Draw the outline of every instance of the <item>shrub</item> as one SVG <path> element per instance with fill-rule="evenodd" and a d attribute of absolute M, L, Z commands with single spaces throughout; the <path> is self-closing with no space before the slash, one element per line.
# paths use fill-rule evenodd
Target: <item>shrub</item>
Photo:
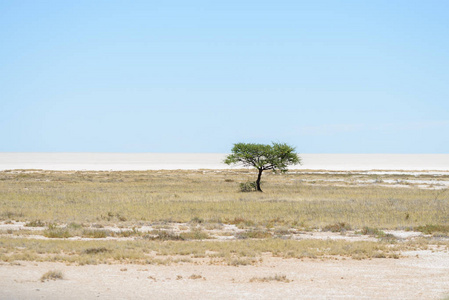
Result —
<path fill-rule="evenodd" d="M 82 253 L 87 254 L 96 254 L 101 253 L 110 252 L 110 250 L 104 247 L 100 247 L 96 248 L 88 248 L 82 251 Z"/>
<path fill-rule="evenodd" d="M 73 223 L 68 224 L 68 225 L 67 227 L 71 229 L 78 229 L 82 228 L 82 224 L 80 224 L 72 222 Z"/>
<path fill-rule="evenodd" d="M 241 217 L 236 217 L 232 220 L 226 220 L 227 223 L 239 226 L 245 225 L 246 226 L 254 226 L 255 224 L 255 222 L 254 221 L 245 219 Z"/>
<path fill-rule="evenodd" d="M 39 279 L 43 282 L 47 280 L 51 280 L 64 279 L 64 276 L 62 272 L 61 271 L 57 271 L 53 270 L 51 271 L 49 271 L 42 275 L 41 279 Z"/>
<path fill-rule="evenodd" d="M 376 228 L 366 227 L 365 227 L 361 230 L 361 234 L 366 235 L 370 235 L 379 237 L 383 237 L 385 236 L 385 232 Z"/>
<path fill-rule="evenodd" d="M 252 238 L 259 239 L 268 238 L 272 237 L 271 233 L 264 231 L 255 230 L 251 230 L 251 231 L 242 232 L 236 235 L 238 236 L 235 236 L 239 239 L 243 239 Z"/>
<path fill-rule="evenodd" d="M 275 276 L 263 277 L 254 277 L 250 279 L 250 282 L 264 282 L 275 281 L 288 283 L 292 281 L 285 276 L 287 275 L 283 275 L 277 274 Z"/>
<path fill-rule="evenodd" d="M 398 238 L 396 237 L 392 234 L 384 234 L 383 236 L 379 236 L 380 240 L 384 242 L 390 243 L 394 243 L 398 241 Z"/>
<path fill-rule="evenodd" d="M 199 224 L 204 223 L 204 219 L 197 217 L 195 217 L 191 219 L 192 224 L 193 223 L 195 223 Z"/>
<path fill-rule="evenodd" d="M 72 235 L 69 231 L 69 230 L 61 228 L 57 228 L 55 229 L 51 229 L 45 230 L 43 234 L 45 237 L 52 238 L 67 238 L 72 237 Z"/>
<path fill-rule="evenodd" d="M 338 222 L 340 223 L 330 224 L 332 225 L 327 225 L 322 229 L 323 231 L 340 232 L 344 232 L 351 229 L 350 225 L 344 222 Z"/>
<path fill-rule="evenodd" d="M 176 234 L 170 231 L 159 230 L 155 230 L 144 236 L 145 239 L 154 240 L 183 240 L 185 239 L 178 234 Z"/>
<path fill-rule="evenodd" d="M 208 234 L 200 230 L 195 230 L 188 232 L 184 232 L 180 234 L 181 239 L 186 240 L 198 240 L 209 239 L 210 237 Z"/>
<path fill-rule="evenodd" d="M 32 221 L 25 224 L 25 227 L 45 227 L 45 223 L 39 220 L 34 220 L 36 221 Z"/>
<path fill-rule="evenodd" d="M 449 225 L 435 225 L 430 224 L 423 226 L 418 226 L 414 228 L 416 229 L 414 230 L 419 231 L 425 234 L 431 234 L 435 232 L 446 233 L 448 233 L 449 231 Z"/>
<path fill-rule="evenodd" d="M 244 183 L 240 183 L 240 191 L 243 192 L 253 192 L 257 191 L 257 187 L 256 182 L 246 182 Z"/>
<path fill-rule="evenodd" d="M 85 231 L 84 229 L 82 234 L 84 237 L 95 238 L 107 238 L 105 237 L 109 236 L 109 232 L 105 230 L 90 230 L 86 229 Z"/>

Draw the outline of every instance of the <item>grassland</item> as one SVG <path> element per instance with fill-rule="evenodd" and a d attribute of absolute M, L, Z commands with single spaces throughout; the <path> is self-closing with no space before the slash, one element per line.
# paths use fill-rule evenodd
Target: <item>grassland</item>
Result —
<path fill-rule="evenodd" d="M 354 242 L 323 240 L 305 240 L 301 241 L 274 239 L 264 239 L 260 240 L 223 242 L 219 241 L 167 241 L 163 242 L 142 240 L 136 241 L 79 241 L 16 239 L 0 238 L 0 261 L 11 262 L 19 260 L 28 261 L 40 261 L 63 262 L 80 264 L 119 263 L 148 264 L 197 263 L 240 265 L 257 264 L 267 252 L 274 257 L 291 258 L 327 258 L 335 256 L 357 259 L 376 258 L 399 258 L 399 251 L 406 249 L 416 249 L 415 245 L 405 245 L 370 242 Z"/>
<path fill-rule="evenodd" d="M 339 222 L 345 222 L 357 227 L 364 226 L 390 228 L 436 224 L 449 225 L 449 194 L 446 190 L 417 188 L 411 184 L 407 186 L 383 185 L 382 181 L 391 177 L 402 181 L 410 177 L 416 180 L 436 179 L 430 175 L 381 175 L 368 175 L 364 176 L 379 181 L 367 184 L 362 182 L 361 175 L 341 174 L 311 174 L 295 173 L 283 175 L 264 174 L 264 193 L 240 193 L 237 183 L 255 179 L 253 172 L 245 170 L 233 171 L 158 171 L 136 172 L 54 172 L 47 171 L 27 172 L 0 172 L 0 219 L 6 220 L 10 219 L 28 221 L 38 220 L 49 223 L 111 223 L 135 224 L 141 222 L 187 222 L 196 218 L 205 222 L 231 223 L 240 220 L 255 224 L 281 223 L 293 226 L 300 224 L 317 227 Z M 449 180 L 449 175 L 437 179 Z"/>
<path fill-rule="evenodd" d="M 128 262 L 151 263 L 172 261 L 185 262 L 201 258 L 233 264 L 255 263 L 266 252 L 283 257 L 327 257 L 336 255 L 355 258 L 384 257 L 399 257 L 399 251 L 408 248 L 391 242 L 305 241 L 286 240 L 282 234 L 295 230 L 317 230 L 342 231 L 350 229 L 365 233 L 393 229 L 419 230 L 428 233 L 433 230 L 447 236 L 449 225 L 449 193 L 445 185 L 449 182 L 449 174 L 437 175 L 424 172 L 418 174 L 388 173 L 383 175 L 357 172 L 328 172 L 296 171 L 285 174 L 264 174 L 263 181 L 264 193 L 243 193 L 239 191 L 239 183 L 254 180 L 254 173 L 248 170 L 144 171 L 114 172 L 66 172 L 31 170 L 0 171 L 0 220 L 4 223 L 15 221 L 27 222 L 30 227 L 41 227 L 40 235 L 61 240 L 28 240 L 25 230 L 13 237 L 4 233 L 0 241 L 0 260 L 43 260 L 88 263 Z M 202 230 L 221 228 L 225 224 L 232 224 L 248 230 L 238 235 L 236 241 L 200 241 L 211 237 Z M 135 230 L 123 230 L 118 233 L 100 229 L 106 226 L 128 229 L 144 226 L 161 227 L 157 230 L 143 234 Z M 129 237 L 133 240 L 117 242 L 104 240 L 90 241 L 74 241 L 66 239 L 73 236 L 104 239 L 113 236 Z M 177 235 L 168 235 L 164 229 L 181 222 L 192 229 Z"/>

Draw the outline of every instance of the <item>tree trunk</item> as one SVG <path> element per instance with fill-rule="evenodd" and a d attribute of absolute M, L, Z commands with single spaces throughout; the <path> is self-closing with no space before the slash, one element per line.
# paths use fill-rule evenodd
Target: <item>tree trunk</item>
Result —
<path fill-rule="evenodd" d="M 261 177 L 263 170 L 264 169 L 259 169 L 258 177 L 256 181 L 256 190 L 260 192 L 262 192 L 261 188 L 260 187 Z"/>

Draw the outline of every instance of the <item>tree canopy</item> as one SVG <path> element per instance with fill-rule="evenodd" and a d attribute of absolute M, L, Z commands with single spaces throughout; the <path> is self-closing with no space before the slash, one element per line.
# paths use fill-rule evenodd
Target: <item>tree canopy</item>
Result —
<path fill-rule="evenodd" d="M 246 167 L 253 167 L 259 170 L 257 181 L 256 179 L 256 191 L 262 191 L 260 187 L 260 180 L 263 171 L 267 170 L 286 172 L 289 165 L 301 164 L 301 159 L 295 152 L 295 148 L 284 143 L 273 143 L 271 145 L 248 143 L 236 143 L 231 151 L 232 153 L 227 156 L 224 162 L 229 165 L 234 164 L 240 164 Z"/>

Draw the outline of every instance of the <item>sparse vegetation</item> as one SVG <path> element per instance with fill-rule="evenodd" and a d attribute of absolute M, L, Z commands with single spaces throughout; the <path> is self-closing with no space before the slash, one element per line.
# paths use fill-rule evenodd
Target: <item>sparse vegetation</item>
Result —
<path fill-rule="evenodd" d="M 105 230 L 92 230 L 86 229 L 82 231 L 82 236 L 86 237 L 95 238 L 106 238 L 109 234 L 109 232 Z"/>
<path fill-rule="evenodd" d="M 261 277 L 254 277 L 250 279 L 250 282 L 267 282 L 274 281 L 288 283 L 292 281 L 286 277 L 286 275 L 277 274 L 273 276 Z"/>
<path fill-rule="evenodd" d="M 348 230 L 351 230 L 351 226 L 348 224 L 344 222 L 340 222 L 333 224 L 324 226 L 322 230 L 324 231 L 339 232 L 344 232 Z"/>
<path fill-rule="evenodd" d="M 49 271 L 42 275 L 40 279 L 42 283 L 48 280 L 57 280 L 64 279 L 64 276 L 62 272 L 61 271 L 53 270 L 51 271 Z"/>
<path fill-rule="evenodd" d="M 96 248 L 89 248 L 82 251 L 81 253 L 86 254 L 97 254 L 111 251 L 105 247 L 98 247 Z"/>
<path fill-rule="evenodd" d="M 38 220 L 45 224 L 57 223 L 94 224 L 101 226 L 120 224 L 128 226 L 142 222 L 188 222 L 196 217 L 204 223 L 226 223 L 236 219 L 242 219 L 246 222 L 264 226 L 274 219 L 287 226 L 304 223 L 313 228 L 320 228 L 343 221 L 355 228 L 371 227 L 382 228 L 416 227 L 425 224 L 449 225 L 447 217 L 449 210 L 449 193 L 443 193 L 436 199 L 434 190 L 412 187 L 395 187 L 394 178 L 405 180 L 429 180 L 433 175 L 382 175 L 389 183 L 375 184 L 373 178 L 380 175 L 341 174 L 300 171 L 281 175 L 266 173 L 265 193 L 241 193 L 232 188 L 223 179 L 231 179 L 237 182 L 245 182 L 253 176 L 251 171 L 245 170 L 219 171 L 178 171 L 87 172 L 71 172 L 39 171 L 28 173 L 27 177 L 18 176 L 27 171 L 0 172 L 0 220 L 12 220 L 21 221 Z M 449 180 L 449 174 L 437 177 L 440 181 Z M 311 184 L 311 179 L 317 183 Z"/>
<path fill-rule="evenodd" d="M 211 237 L 206 233 L 200 230 L 195 230 L 188 232 L 184 232 L 180 234 L 181 239 L 186 240 L 199 240 L 210 239 Z"/>
<path fill-rule="evenodd" d="M 196 279 L 201 279 L 206 280 L 206 278 L 205 278 L 201 275 L 197 274 L 193 274 L 189 276 L 189 279 L 198 280 Z"/>
<path fill-rule="evenodd" d="M 272 256 L 286 258 L 314 258 L 339 257 L 348 257 L 356 259 L 365 259 L 379 257 L 393 258 L 398 257 L 400 251 L 406 249 L 415 249 L 421 247 L 427 247 L 427 243 L 415 244 L 393 244 L 378 242 L 355 242 L 340 240 L 302 240 L 262 239 L 227 241 L 177 241 L 143 240 L 125 241 L 103 240 L 35 240 L 24 238 L 0 238 L 0 261 L 10 262 L 18 260 L 33 261 L 50 261 L 83 264 L 117 263 L 158 264 L 168 264 L 208 259 L 212 262 L 224 263 L 236 266 L 240 265 L 257 264 L 263 254 L 271 253 Z"/>
<path fill-rule="evenodd" d="M 43 222 L 39 220 L 34 220 L 36 221 L 32 221 L 25 224 L 26 227 L 45 227 L 46 224 Z"/>
<path fill-rule="evenodd" d="M 237 234 L 237 238 L 242 239 L 252 238 L 253 239 L 259 239 L 268 238 L 272 237 L 272 234 L 266 231 L 256 230 L 252 230 L 243 232 Z"/>
<path fill-rule="evenodd" d="M 45 230 L 43 234 L 45 237 L 52 238 L 68 238 L 73 236 L 69 231 L 68 229 L 62 228 L 54 228 L 46 230 Z"/>
<path fill-rule="evenodd" d="M 364 235 L 369 235 L 378 237 L 382 237 L 386 236 L 385 232 L 376 228 L 366 227 L 365 227 L 359 232 Z"/>
<path fill-rule="evenodd" d="M 414 228 L 414 230 L 419 231 L 425 234 L 444 233 L 449 233 L 449 225 L 441 225 L 427 224 L 429 225 L 422 226 L 418 226 Z"/>
<path fill-rule="evenodd" d="M 449 228 L 449 208 L 448 193 L 436 193 L 434 189 L 418 188 L 412 180 L 426 181 L 434 175 L 428 174 L 414 176 L 398 174 L 374 175 L 347 172 L 293 171 L 282 176 L 267 173 L 266 193 L 242 193 L 232 188 L 229 182 L 246 182 L 253 176 L 249 170 L 233 170 L 94 172 L 16 171 L 0 172 L 0 220 L 4 223 L 26 222 L 27 230 L 6 229 L 0 235 L 0 260 L 9 262 L 17 260 L 56 261 L 79 264 L 122 263 L 168 264 L 209 260 L 213 263 L 222 263 L 237 266 L 259 263 L 262 253 L 288 258 L 311 258 L 344 257 L 359 259 L 383 257 L 398 258 L 403 249 L 424 248 L 437 240 L 444 245 Z M 338 232 L 354 230 L 362 234 L 379 237 L 379 242 L 369 242 L 290 240 L 296 232 L 320 230 Z M 417 239 L 411 244 L 384 233 L 385 229 L 400 229 L 404 228 L 434 235 L 425 240 Z M 28 240 L 29 235 L 42 235 L 52 240 Z M 213 236 L 236 238 L 232 241 L 214 241 Z M 449 174 L 438 176 L 440 182 L 449 181 Z M 126 238 L 126 241 L 110 241 L 104 238 Z M 138 231 L 141 226 L 150 226 L 152 230 Z M 70 237 L 91 239 L 86 241 L 66 239 Z M 411 183 L 398 186 L 397 179 Z M 13 238 L 2 234 L 14 234 Z"/>

